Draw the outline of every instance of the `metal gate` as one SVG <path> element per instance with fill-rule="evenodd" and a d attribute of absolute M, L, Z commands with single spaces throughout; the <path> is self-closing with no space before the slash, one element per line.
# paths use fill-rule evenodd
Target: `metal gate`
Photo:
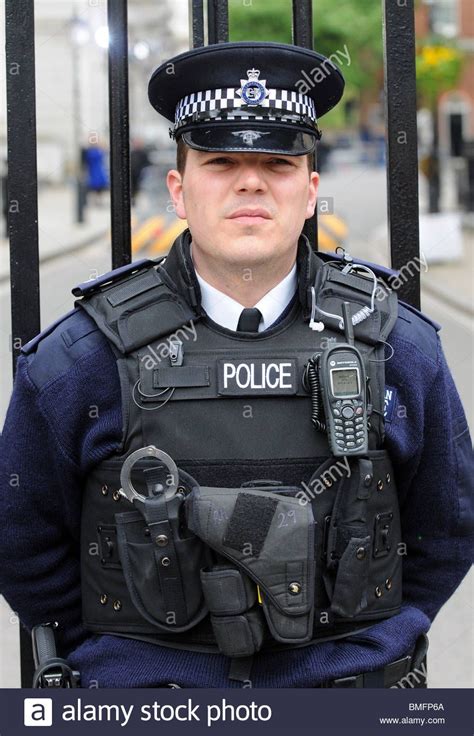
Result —
<path fill-rule="evenodd" d="M 38 230 L 38 203 L 37 194 L 34 23 L 34 0 L 6 0 L 6 39 L 8 166 L 8 211 L 15 211 L 8 218 L 10 249 L 13 372 L 20 348 L 40 331 Z M 419 255 L 418 176 L 416 112 L 415 43 L 414 0 L 381 0 L 383 9 L 385 116 L 387 135 L 387 183 L 389 238 L 392 268 L 398 269 Z M 114 38 L 108 52 L 111 196 L 111 263 L 113 269 L 131 262 L 130 174 L 128 82 L 127 0 L 109 0 L 107 9 L 110 38 Z M 226 43 L 228 39 L 228 0 L 206 0 L 206 15 L 203 0 L 189 0 L 190 31 L 193 47 L 203 46 L 207 37 L 208 43 Z M 292 43 L 313 49 L 313 0 L 292 0 L 293 12 Z M 29 637 L 22 628 L 20 634 L 22 687 L 31 687 L 33 664 Z M 399 297 L 416 307 L 420 306 L 419 271 L 399 289 Z M 316 217 L 306 225 L 305 231 L 313 243 L 317 243 Z M 400 143 L 401 130 L 404 142 Z"/>

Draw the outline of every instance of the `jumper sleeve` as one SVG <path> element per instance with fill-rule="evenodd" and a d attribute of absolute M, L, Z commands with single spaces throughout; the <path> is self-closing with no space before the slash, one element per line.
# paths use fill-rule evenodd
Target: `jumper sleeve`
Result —
<path fill-rule="evenodd" d="M 403 597 L 406 602 L 419 608 L 432 620 L 453 593 L 469 570 L 472 563 L 474 524 L 473 454 L 466 418 L 438 338 L 437 339 L 437 364 L 434 379 L 419 399 L 420 415 L 417 419 L 419 429 L 422 433 L 422 442 L 410 465 L 411 482 L 405 492 L 401 508 L 403 537 L 406 547 L 403 559 Z"/>
<path fill-rule="evenodd" d="M 59 651 L 64 654 L 82 642 L 86 635 L 81 623 L 80 558 L 80 522 L 82 487 L 88 467 L 109 454 L 118 446 L 121 433 L 120 389 L 115 367 L 109 348 L 103 345 L 90 354 L 56 370 L 56 375 L 51 375 L 51 362 L 44 368 L 34 365 L 37 355 L 20 355 L 13 390 L 0 442 L 0 591 L 28 630 L 36 624 L 57 620 L 61 626 L 58 632 Z M 49 359 L 54 365 L 54 351 L 49 351 Z"/>

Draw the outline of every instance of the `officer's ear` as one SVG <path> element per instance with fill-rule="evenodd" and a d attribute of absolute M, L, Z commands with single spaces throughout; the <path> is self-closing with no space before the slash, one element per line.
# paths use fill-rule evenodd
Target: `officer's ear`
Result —
<path fill-rule="evenodd" d="M 179 171 L 173 169 L 168 172 L 166 181 L 170 196 L 173 203 L 176 215 L 181 219 L 187 219 L 186 216 L 183 194 L 182 176 Z"/>
<path fill-rule="evenodd" d="M 310 172 L 310 180 L 309 182 L 308 197 L 306 215 L 306 220 L 312 217 L 314 213 L 316 205 L 317 199 L 317 195 L 319 183 L 319 174 L 315 171 Z"/>

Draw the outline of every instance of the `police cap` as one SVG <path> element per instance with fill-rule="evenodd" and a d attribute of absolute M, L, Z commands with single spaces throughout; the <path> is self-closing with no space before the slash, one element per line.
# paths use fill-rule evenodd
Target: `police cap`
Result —
<path fill-rule="evenodd" d="M 173 125 L 169 135 L 177 141 L 180 137 L 191 148 L 206 151 L 249 151 L 303 155 L 311 152 L 321 135 L 318 126 L 318 119 L 334 107 L 342 97 L 344 86 L 343 75 L 331 60 L 318 53 L 298 46 L 268 42 L 240 42 L 210 45 L 194 49 L 170 59 L 154 71 L 149 83 L 148 92 L 151 105 Z"/>

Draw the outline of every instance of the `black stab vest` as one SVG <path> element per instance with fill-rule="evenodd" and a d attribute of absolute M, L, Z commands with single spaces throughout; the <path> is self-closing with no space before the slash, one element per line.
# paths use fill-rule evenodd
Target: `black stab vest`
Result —
<path fill-rule="evenodd" d="M 163 613 L 168 580 L 157 567 L 157 552 L 145 523 L 132 504 L 118 493 L 122 463 L 132 451 L 151 444 L 170 454 L 184 475 L 189 474 L 204 490 L 228 488 L 289 487 L 310 505 L 314 519 L 314 546 L 309 553 L 312 558 L 311 634 L 291 642 L 276 639 L 266 626 L 262 649 L 292 646 L 344 636 L 398 612 L 401 604 L 400 518 L 393 469 L 384 445 L 384 345 L 397 317 L 396 296 L 385 288 L 385 298 L 376 300 L 374 313 L 354 327 L 355 343 L 362 354 L 370 387 L 371 413 L 368 452 L 361 458 L 333 458 L 325 433 L 314 430 L 311 399 L 301 380 L 307 360 L 335 341 L 345 342 L 338 319 L 326 315 L 321 333 L 310 328 L 312 285 L 319 308 L 327 314 L 341 314 L 341 302 L 348 301 L 352 315 L 370 305 L 373 283 L 366 275 L 343 272 L 344 263 L 324 263 L 311 249 L 303 235 L 298 246 L 298 294 L 287 316 L 273 328 L 255 335 L 237 333 L 216 325 L 201 309 L 198 286 L 189 255 L 190 233 L 185 231 L 164 260 L 147 262 L 105 283 L 93 283 L 73 292 L 82 297 L 77 303 L 93 318 L 110 343 L 117 360 L 122 389 L 123 439 L 121 451 L 100 463 L 91 473 L 84 488 L 81 545 L 83 623 L 91 632 L 107 632 L 183 648 L 216 651 L 215 637 L 197 581 L 200 567 L 209 561 L 190 532 L 183 542 L 184 557 L 189 563 L 184 584 L 189 615 L 169 623 Z M 128 531 L 126 564 L 118 542 L 125 524 Z"/>

